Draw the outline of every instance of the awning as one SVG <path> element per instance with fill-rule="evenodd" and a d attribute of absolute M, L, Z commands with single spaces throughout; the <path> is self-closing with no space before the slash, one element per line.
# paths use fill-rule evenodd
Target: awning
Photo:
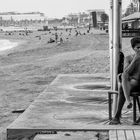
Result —
<path fill-rule="evenodd" d="M 133 22 L 137 20 L 140 20 L 138 19 L 134 20 L 126 20 L 121 22 L 124 23 L 129 23 Z"/>
<path fill-rule="evenodd" d="M 137 13 L 134 13 L 128 16 L 122 18 L 122 22 L 125 21 L 130 21 L 135 20 L 133 21 L 138 20 L 140 19 L 140 12 L 135 12 Z"/>

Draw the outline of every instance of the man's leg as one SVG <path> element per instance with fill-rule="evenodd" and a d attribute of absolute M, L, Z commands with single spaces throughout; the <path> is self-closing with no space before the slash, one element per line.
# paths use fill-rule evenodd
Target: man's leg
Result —
<path fill-rule="evenodd" d="M 118 90 L 119 95 L 118 98 L 118 105 L 116 113 L 114 118 L 118 119 L 119 120 L 120 120 L 122 109 L 124 105 L 126 99 L 125 98 L 123 90 L 122 85 L 119 85 Z"/>
<path fill-rule="evenodd" d="M 120 84 L 118 84 L 118 94 L 119 92 L 118 101 L 118 105 L 116 113 L 114 117 L 110 123 L 111 125 L 116 124 L 120 124 L 120 119 L 123 106 L 124 106 L 125 100 L 124 91 L 123 93 L 122 85 Z"/>
<path fill-rule="evenodd" d="M 125 98 L 127 103 L 127 108 L 131 108 L 132 106 L 132 104 L 130 98 L 130 94 L 131 84 L 127 73 L 123 73 L 122 76 L 122 86 L 124 93 Z"/>

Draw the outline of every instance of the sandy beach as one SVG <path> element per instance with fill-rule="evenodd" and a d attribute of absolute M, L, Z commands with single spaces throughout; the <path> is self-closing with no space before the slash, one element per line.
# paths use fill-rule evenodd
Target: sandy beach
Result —
<path fill-rule="evenodd" d="M 13 32 L 12 35 L 8 35 L 5 31 L 0 33 L 0 39 L 8 39 L 15 42 L 18 42 L 18 46 L 12 49 L 0 52 L 0 97 L 0 132 L 5 131 L 6 127 L 16 119 L 21 113 L 12 113 L 12 111 L 20 109 L 26 109 L 45 88 L 49 84 L 55 79 L 58 74 L 81 73 L 98 73 L 102 72 L 109 73 L 110 66 L 109 65 L 109 40 L 108 34 L 104 31 L 92 30 L 91 32 L 84 35 L 75 36 L 74 31 L 70 35 L 65 31 L 58 31 L 59 35 L 62 32 L 62 37 L 64 38 L 64 42 L 62 44 L 58 43 L 48 43 L 50 37 L 54 36 L 55 31 L 51 31 L 39 32 L 35 31 L 27 35 L 19 35 L 19 32 Z M 132 53 L 132 49 L 130 49 L 130 38 L 123 38 L 123 51 L 125 55 Z M 87 29 L 81 29 L 81 33 L 85 33 Z"/>

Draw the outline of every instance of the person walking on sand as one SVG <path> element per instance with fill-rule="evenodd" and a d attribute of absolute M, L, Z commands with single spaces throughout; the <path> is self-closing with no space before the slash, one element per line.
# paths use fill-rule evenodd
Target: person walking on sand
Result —
<path fill-rule="evenodd" d="M 125 102 L 126 100 L 127 108 L 129 109 L 133 107 L 130 97 L 130 95 L 132 91 L 140 91 L 140 37 L 135 37 L 131 39 L 131 44 L 133 49 L 135 53 L 126 57 L 124 63 L 124 69 L 123 73 L 118 76 L 118 89 L 119 93 L 118 104 L 117 110 L 115 116 L 110 123 L 111 124 L 120 124 L 120 122 L 121 112 Z"/>
<path fill-rule="evenodd" d="M 63 41 L 63 38 L 61 36 L 60 38 L 60 42 L 62 45 Z"/>
<path fill-rule="evenodd" d="M 56 31 L 55 36 L 55 41 L 57 44 L 58 39 L 58 35 Z"/>

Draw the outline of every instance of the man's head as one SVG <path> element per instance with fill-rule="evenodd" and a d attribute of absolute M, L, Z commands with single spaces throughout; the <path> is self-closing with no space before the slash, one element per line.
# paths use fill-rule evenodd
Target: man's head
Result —
<path fill-rule="evenodd" d="M 131 44 L 134 51 L 136 52 L 140 51 L 140 37 L 135 37 L 131 39 Z"/>

